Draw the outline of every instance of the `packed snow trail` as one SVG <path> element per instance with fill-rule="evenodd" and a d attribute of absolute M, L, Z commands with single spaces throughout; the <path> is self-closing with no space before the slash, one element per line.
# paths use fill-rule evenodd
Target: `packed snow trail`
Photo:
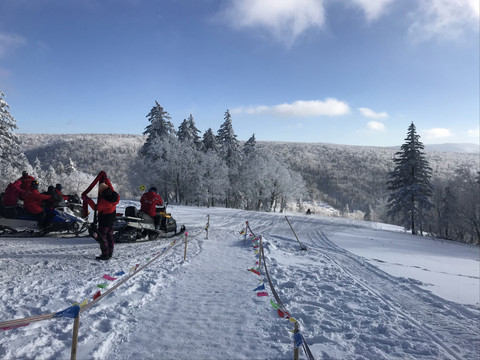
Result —
<path fill-rule="evenodd" d="M 245 243 L 239 232 L 248 220 L 253 231 L 264 238 L 266 262 L 275 288 L 284 304 L 300 324 L 300 330 L 316 359 L 396 360 L 479 359 L 479 305 L 469 307 L 443 299 L 421 288 L 408 279 L 391 276 L 362 258 L 336 245 L 337 239 L 385 237 L 400 241 L 410 235 L 373 228 L 368 223 L 312 216 L 289 215 L 289 219 L 307 250 L 302 251 L 283 215 L 216 208 L 170 207 L 179 224 L 186 224 L 189 235 L 187 259 L 183 261 L 184 245 L 181 240 L 161 257 L 81 315 L 77 359 L 84 359 L 293 359 L 292 323 L 278 316 L 270 304 L 271 297 L 257 297 L 253 290 L 259 283 L 259 277 L 245 270 L 254 265 L 255 259 L 250 242 Z M 104 274 L 112 274 L 141 264 L 168 244 L 166 240 L 117 245 L 113 259 L 105 263 L 93 260 L 99 251 L 97 242 L 89 238 L 69 239 L 40 238 L 0 240 L 1 283 L 0 304 L 1 321 L 59 311 L 94 294 Z M 0 333 L 0 358 L 5 359 L 65 359 L 70 357 L 72 319 L 55 319 Z M 206 215 L 210 215 L 209 239 L 205 239 Z M 301 349 L 300 359 L 306 358 Z"/>

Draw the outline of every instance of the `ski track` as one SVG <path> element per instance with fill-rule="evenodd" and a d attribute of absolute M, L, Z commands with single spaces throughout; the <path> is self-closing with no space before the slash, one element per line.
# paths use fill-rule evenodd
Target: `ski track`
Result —
<path fill-rule="evenodd" d="M 245 270 L 255 264 L 248 237 L 245 245 L 240 231 L 247 220 L 255 234 L 263 236 L 267 266 L 275 288 L 291 315 L 298 320 L 302 333 L 316 359 L 426 359 L 478 359 L 480 353 L 478 331 L 478 312 L 440 298 L 402 278 L 393 277 L 353 254 L 335 245 L 329 238 L 329 234 L 339 230 L 339 222 L 335 219 L 321 221 L 308 217 L 293 217 L 295 230 L 308 250 L 302 251 L 283 215 L 246 212 L 241 210 L 229 210 L 226 216 L 221 210 L 205 209 L 187 227 L 189 237 L 187 261 L 183 261 L 184 243 L 180 240 L 157 260 L 81 316 L 77 359 L 190 359 L 193 353 L 200 359 L 292 359 L 292 323 L 279 317 L 269 304 L 271 298 L 257 298 L 252 290 L 259 284 L 259 278 Z M 169 244 L 169 240 L 116 245 L 114 259 L 106 263 L 93 260 L 99 251 L 97 242 L 87 238 L 70 239 L 18 239 L 0 242 L 0 266 L 17 274 L 17 278 L 0 271 L 0 276 L 4 289 L 0 294 L 0 314 L 16 314 L 15 319 L 58 311 L 71 304 L 92 296 L 103 274 L 113 274 L 141 263 Z M 72 320 L 68 319 L 55 319 L 0 333 L 0 357 L 4 359 L 57 359 L 70 357 Z M 53 272 L 63 286 L 59 288 L 47 283 Z M 211 213 L 209 239 L 205 238 L 206 213 Z M 13 300 L 17 298 L 30 305 L 17 308 Z M 347 225 L 349 232 L 360 226 L 353 222 Z M 29 285 L 23 288 L 24 280 L 29 279 Z"/>

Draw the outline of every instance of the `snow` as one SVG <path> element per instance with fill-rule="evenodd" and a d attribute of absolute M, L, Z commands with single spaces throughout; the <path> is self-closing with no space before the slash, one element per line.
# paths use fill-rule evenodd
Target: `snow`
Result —
<path fill-rule="evenodd" d="M 0 303 L 0 322 L 58 312 L 92 297 L 100 289 L 97 284 L 108 283 L 108 289 L 127 277 L 138 264 L 137 273 L 80 315 L 77 359 L 293 359 L 293 322 L 278 316 L 270 301 L 275 301 L 262 267 L 261 277 L 247 270 L 255 265 L 256 258 L 250 237 L 239 234 L 247 220 L 255 235 L 262 235 L 267 266 L 273 285 L 285 307 L 298 322 L 302 334 L 315 359 L 478 359 L 480 355 L 480 260 L 479 247 L 411 235 L 396 226 L 315 215 L 286 214 L 299 240 L 308 250 L 302 250 L 285 218 L 285 214 L 252 212 L 232 209 L 170 206 L 169 210 L 178 223 L 186 225 L 188 234 L 187 254 L 184 261 L 184 237 L 173 243 L 168 240 L 116 245 L 114 258 L 107 262 L 93 260 L 99 253 L 99 246 L 92 238 L 0 238 L 0 277 L 2 285 Z M 58 317 L 0 333 L 0 358 L 5 359 L 69 359 L 71 350 L 73 319 Z M 263 281 L 269 296 L 259 298 L 254 290 Z M 208 214 L 211 220 L 207 240 L 205 229 Z M 110 282 L 102 278 L 105 274 L 119 278 Z M 307 359 L 305 353 L 300 348 L 300 359 Z M 114 275 L 123 270 L 126 274 L 120 277 Z M 135 203 L 122 201 L 122 207 Z"/>

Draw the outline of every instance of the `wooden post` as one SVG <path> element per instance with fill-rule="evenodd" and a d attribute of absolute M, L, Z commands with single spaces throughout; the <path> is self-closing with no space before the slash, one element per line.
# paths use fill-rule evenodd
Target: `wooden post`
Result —
<path fill-rule="evenodd" d="M 206 239 L 208 239 L 209 225 L 209 223 L 210 215 L 207 215 L 207 219 L 206 234 Z"/>
<path fill-rule="evenodd" d="M 262 240 L 262 235 L 260 235 L 260 239 L 259 252 L 259 273 L 261 273 L 261 267 L 262 253 L 262 249 L 263 245 Z"/>
<path fill-rule="evenodd" d="M 244 246 L 246 243 L 247 232 L 248 226 L 248 221 L 246 221 L 245 229 L 244 238 Z"/>
<path fill-rule="evenodd" d="M 295 338 L 294 336 L 294 360 L 299 360 L 299 349 L 300 348 L 296 347 Z M 299 331 L 298 327 L 298 323 L 296 321 L 294 324 L 294 335 L 298 333 Z"/>
<path fill-rule="evenodd" d="M 187 242 L 188 236 L 188 232 L 185 232 L 185 246 L 184 257 L 184 261 L 186 260 L 187 248 Z"/>
<path fill-rule="evenodd" d="M 77 350 L 78 341 L 79 321 L 79 315 L 76 316 L 74 320 L 73 330 L 72 339 L 71 359 L 72 360 L 76 360 Z"/>
<path fill-rule="evenodd" d="M 291 229 L 295 236 L 295 237 L 300 245 L 302 250 L 306 250 L 306 248 L 302 245 L 297 236 L 290 222 L 287 217 L 286 215 L 285 217 Z"/>

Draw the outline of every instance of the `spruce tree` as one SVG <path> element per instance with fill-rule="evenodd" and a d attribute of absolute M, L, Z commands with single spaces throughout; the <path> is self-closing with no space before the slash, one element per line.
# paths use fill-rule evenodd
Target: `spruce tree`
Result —
<path fill-rule="evenodd" d="M 218 147 L 217 140 L 211 128 L 209 128 L 204 134 L 203 136 L 202 145 L 204 152 L 207 152 L 209 150 L 216 152 L 218 151 Z"/>
<path fill-rule="evenodd" d="M 422 231 L 425 215 L 432 206 L 430 199 L 432 192 L 432 188 L 430 181 L 432 170 L 423 150 L 425 145 L 420 141 L 420 137 L 416 132 L 415 126 L 412 122 L 408 129 L 406 141 L 401 147 L 401 151 L 397 152 L 393 161 L 395 164 L 394 170 L 389 173 L 388 189 L 392 192 L 389 197 L 387 207 L 388 209 L 387 214 L 394 218 L 398 218 L 400 223 L 415 234 Z"/>
<path fill-rule="evenodd" d="M 228 109 L 226 110 L 224 117 L 224 122 L 221 126 L 217 133 L 217 141 L 220 146 L 221 151 L 224 158 L 229 166 L 238 161 L 239 151 L 239 143 L 237 137 L 234 133 L 231 116 Z"/>
<path fill-rule="evenodd" d="M 245 155 L 248 156 L 255 152 L 256 150 L 256 143 L 255 134 L 253 134 L 247 141 L 244 145 L 244 146 L 243 150 Z"/>
<path fill-rule="evenodd" d="M 142 154 L 145 155 L 148 153 L 152 145 L 155 140 L 159 140 L 174 136 L 176 133 L 170 116 L 156 100 L 155 105 L 146 117 L 150 123 L 145 129 L 142 135 L 148 135 L 144 145 L 142 149 Z"/>

